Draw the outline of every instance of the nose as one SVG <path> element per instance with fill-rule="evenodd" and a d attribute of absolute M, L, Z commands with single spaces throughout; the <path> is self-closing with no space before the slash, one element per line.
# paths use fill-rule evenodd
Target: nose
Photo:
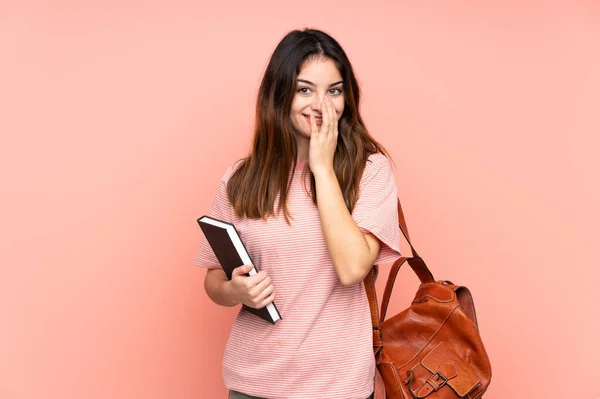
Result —
<path fill-rule="evenodd" d="M 320 113 L 321 111 L 321 104 L 325 99 L 326 94 L 318 94 L 313 97 L 313 100 L 311 104 L 311 109 L 316 112 Z"/>

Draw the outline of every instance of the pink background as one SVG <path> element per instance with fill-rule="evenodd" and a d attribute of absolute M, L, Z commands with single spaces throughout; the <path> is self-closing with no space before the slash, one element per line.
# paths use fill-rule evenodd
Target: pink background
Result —
<path fill-rule="evenodd" d="M 250 142 L 256 91 L 266 63 L 277 42 L 290 30 L 307 26 L 327 30 L 345 47 L 363 88 L 362 113 L 372 134 L 388 148 L 397 164 L 395 173 L 414 242 L 438 278 L 469 286 L 473 292 L 483 337 L 493 365 L 493 380 L 486 398 L 596 398 L 600 354 L 597 294 L 600 280 L 598 246 L 600 186 L 600 3 L 595 1 L 517 1 L 387 2 L 307 1 L 291 3 L 258 1 L 229 4 L 176 1 L 131 2 L 19 1 L 0 2 L 0 266 L 0 398 L 149 398 L 223 398 L 225 394 L 220 375 L 221 355 L 236 310 L 216 307 L 203 292 L 203 271 L 192 264 L 202 234 L 194 219 L 208 212 L 224 169 L 244 154 Z M 418 284 L 407 269 L 401 274 L 391 313 L 406 308 Z"/>

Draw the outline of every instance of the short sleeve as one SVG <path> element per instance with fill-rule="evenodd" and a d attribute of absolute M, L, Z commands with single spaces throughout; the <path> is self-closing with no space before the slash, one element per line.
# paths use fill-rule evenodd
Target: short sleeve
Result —
<path fill-rule="evenodd" d="M 227 182 L 232 172 L 232 168 L 229 168 L 223 176 L 218 187 L 210 212 L 208 216 L 221 220 L 233 223 L 233 208 L 227 196 Z M 196 266 L 198 266 L 210 269 L 216 269 L 221 267 L 216 257 L 205 236 L 203 235 L 196 255 L 195 262 Z"/>
<path fill-rule="evenodd" d="M 382 242 L 379 255 L 373 264 L 390 263 L 401 257 L 400 248 L 400 240 L 401 234 L 398 219 L 398 193 L 390 162 L 384 154 L 376 153 L 369 156 L 360 182 L 359 197 L 352 213 L 352 217 L 363 234 L 371 233 Z"/>

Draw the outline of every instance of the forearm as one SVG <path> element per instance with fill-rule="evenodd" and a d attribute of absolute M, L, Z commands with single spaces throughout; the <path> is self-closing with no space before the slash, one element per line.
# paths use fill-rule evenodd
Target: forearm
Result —
<path fill-rule="evenodd" d="M 205 290 L 210 299 L 217 304 L 228 307 L 236 306 L 239 302 L 232 300 L 230 281 L 228 280 L 224 271 L 220 269 L 214 269 L 212 270 L 207 270 L 207 273 L 205 277 Z"/>
<path fill-rule="evenodd" d="M 316 189 L 319 214 L 326 243 L 336 271 L 343 285 L 353 285 L 362 281 L 370 269 L 370 250 L 369 245 L 347 208 L 336 176 L 333 170 L 315 174 Z"/>

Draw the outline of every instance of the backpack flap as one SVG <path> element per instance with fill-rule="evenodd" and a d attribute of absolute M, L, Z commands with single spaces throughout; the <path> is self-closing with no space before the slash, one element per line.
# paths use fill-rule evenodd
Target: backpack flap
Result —
<path fill-rule="evenodd" d="M 447 385 L 461 398 L 465 396 L 479 385 L 480 380 L 467 364 L 461 360 L 459 356 L 444 342 L 439 342 L 421 361 L 421 365 L 427 369 L 432 375 L 416 393 L 418 398 L 423 398 Z"/>

